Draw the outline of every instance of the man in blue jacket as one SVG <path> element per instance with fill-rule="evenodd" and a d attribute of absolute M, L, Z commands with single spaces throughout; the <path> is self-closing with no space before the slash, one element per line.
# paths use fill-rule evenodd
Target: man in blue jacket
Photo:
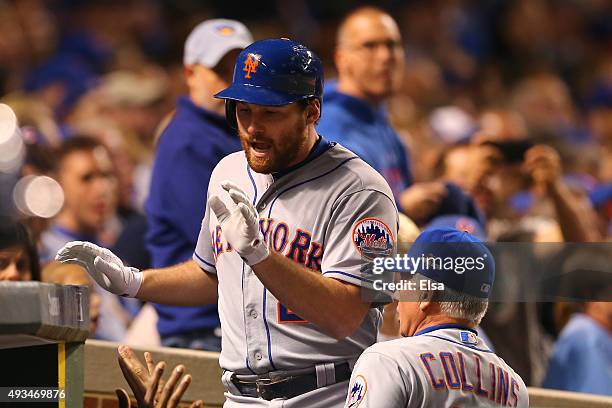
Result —
<path fill-rule="evenodd" d="M 149 227 L 147 245 L 151 253 L 153 267 L 157 268 L 171 266 L 191 259 L 196 244 L 205 207 L 208 184 L 212 170 L 222 157 L 241 149 L 239 139 L 226 123 L 223 100 L 215 99 L 213 95 L 230 85 L 236 57 L 241 50 L 253 41 L 251 34 L 243 24 L 233 20 L 216 19 L 205 21 L 196 26 L 186 40 L 184 54 L 185 75 L 190 95 L 179 98 L 174 116 L 160 137 L 152 176 L 150 193 L 145 205 Z M 164 346 L 201 349 L 219 351 L 221 346 L 217 306 L 191 307 L 175 307 L 156 305 L 159 318 L 157 326 Z"/>
<path fill-rule="evenodd" d="M 346 16 L 339 26 L 336 41 L 335 61 L 338 73 L 338 82 L 327 85 L 323 98 L 325 109 L 317 129 L 319 133 L 330 140 L 338 142 L 358 155 L 383 176 L 390 186 L 400 210 L 420 226 L 437 215 L 457 213 L 474 217 L 472 213 L 444 210 L 445 201 L 451 203 L 458 187 L 440 181 L 413 183 L 408 150 L 397 133 L 388 122 L 385 103 L 400 88 L 404 67 L 404 51 L 399 28 L 391 16 L 378 8 L 366 6 L 357 9 Z"/>
<path fill-rule="evenodd" d="M 412 183 L 412 177 L 407 149 L 387 120 L 384 103 L 399 87 L 404 65 L 404 54 L 399 29 L 390 15 L 376 8 L 364 7 L 351 12 L 343 21 L 338 30 L 335 61 L 338 72 L 338 83 L 327 86 L 324 95 L 325 112 L 317 129 L 320 134 L 329 139 L 338 142 L 361 157 L 384 177 L 391 187 L 397 202 L 401 204 L 400 196 Z"/>

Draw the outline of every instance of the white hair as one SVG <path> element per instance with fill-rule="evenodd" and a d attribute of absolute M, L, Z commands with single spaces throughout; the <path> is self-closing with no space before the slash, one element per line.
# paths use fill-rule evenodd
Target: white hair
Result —
<path fill-rule="evenodd" d="M 476 325 L 480 324 L 481 320 L 485 316 L 488 306 L 488 299 L 484 299 L 458 292 L 445 286 L 443 290 L 433 290 L 428 292 L 423 291 L 432 295 L 430 300 L 439 303 L 441 312 L 452 318 L 466 320 Z M 419 275 L 420 280 L 428 280 L 434 282 L 430 279 Z"/>

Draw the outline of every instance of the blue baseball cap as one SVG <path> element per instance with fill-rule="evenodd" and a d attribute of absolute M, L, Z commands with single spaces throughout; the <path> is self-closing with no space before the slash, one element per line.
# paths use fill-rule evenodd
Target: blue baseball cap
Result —
<path fill-rule="evenodd" d="M 424 230 L 436 228 L 450 228 L 469 233 L 482 242 L 487 240 L 485 229 L 482 224 L 475 218 L 458 214 L 454 215 L 445 215 L 439 216 L 431 220 L 424 228 Z"/>
<path fill-rule="evenodd" d="M 84 94 L 98 84 L 98 78 L 92 67 L 75 56 L 64 54 L 52 58 L 30 72 L 26 80 L 24 87 L 27 92 L 35 92 L 53 84 L 59 84 L 64 88 L 64 92 L 56 114 L 62 116 L 70 112 Z"/>
<path fill-rule="evenodd" d="M 486 300 L 490 295 L 495 277 L 495 264 L 493 256 L 484 243 L 471 234 L 452 228 L 445 227 L 427 229 L 420 234 L 412 245 L 408 253 L 409 257 L 414 259 L 421 258 L 421 262 L 414 272 L 439 283 L 457 292 Z"/>
<path fill-rule="evenodd" d="M 594 206 L 598 208 L 603 206 L 609 202 L 612 202 L 612 183 L 607 183 L 596 187 L 589 193 L 589 197 Z"/>
<path fill-rule="evenodd" d="M 444 215 L 464 215 L 476 219 L 484 228 L 486 225 L 486 218 L 481 210 L 470 195 L 466 194 L 459 186 L 453 183 L 447 182 L 445 185 L 447 192 L 441 202 L 439 207 L 426 221 L 427 224 L 436 217 Z"/>

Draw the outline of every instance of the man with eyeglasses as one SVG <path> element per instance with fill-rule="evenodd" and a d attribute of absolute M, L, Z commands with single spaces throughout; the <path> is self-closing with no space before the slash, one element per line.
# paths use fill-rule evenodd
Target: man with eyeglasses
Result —
<path fill-rule="evenodd" d="M 363 7 L 353 11 L 344 18 L 339 27 L 336 42 L 335 61 L 338 73 L 338 82 L 327 87 L 324 96 L 325 112 L 317 129 L 321 135 L 338 142 L 357 154 L 381 174 L 392 188 L 396 201 L 400 203 L 401 193 L 412 184 L 412 179 L 406 147 L 387 120 L 384 102 L 396 92 L 400 86 L 404 64 L 404 53 L 399 28 L 391 16 L 378 8 L 370 7 Z"/>

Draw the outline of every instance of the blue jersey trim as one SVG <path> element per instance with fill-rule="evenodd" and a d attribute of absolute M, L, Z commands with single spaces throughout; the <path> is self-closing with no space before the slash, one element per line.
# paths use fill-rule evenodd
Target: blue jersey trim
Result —
<path fill-rule="evenodd" d="M 194 253 L 194 254 L 198 260 L 199 260 L 206 265 L 211 267 L 216 270 L 216 266 L 215 265 L 208 262 L 201 257 L 195 252 Z"/>
<path fill-rule="evenodd" d="M 441 325 L 436 325 L 428 327 L 419 331 L 414 334 L 414 336 L 416 336 L 427 333 L 437 330 L 446 329 L 455 329 L 466 330 L 471 332 L 477 335 L 478 334 L 476 330 L 463 325 L 457 324 L 439 324 Z"/>
<path fill-rule="evenodd" d="M 274 199 L 270 205 L 268 214 L 268 218 L 271 218 L 271 213 L 273 206 L 278 198 L 283 194 L 295 188 L 312 181 L 325 176 L 331 173 L 342 166 L 349 161 L 354 159 L 358 159 L 360 157 L 354 156 L 343 161 L 335 167 L 328 171 L 320 175 L 304 181 L 290 187 L 280 192 Z"/>
<path fill-rule="evenodd" d="M 267 338 L 268 352 L 268 357 L 271 365 L 274 370 L 276 370 L 275 366 L 272 359 L 271 349 L 270 330 L 267 322 L 266 313 L 266 301 L 267 297 L 266 294 L 266 290 L 264 287 L 263 300 L 263 318 L 266 331 Z M 254 196 L 252 202 L 253 205 L 255 205 L 257 200 L 258 192 L 257 187 L 249 166 L 247 162 L 246 168 L 247 172 L 250 179 L 254 189 Z M 244 294 L 244 261 L 243 263 L 243 280 L 242 284 L 243 296 Z M 253 372 L 253 371 L 248 364 L 248 353 L 246 358 L 247 364 L 247 368 Z"/>
<path fill-rule="evenodd" d="M 266 313 L 267 290 L 266 287 L 265 289 L 264 287 L 263 300 L 263 318 L 266 330 L 267 337 L 268 353 L 268 357 L 271 365 L 274 370 L 276 370 L 276 368 L 273 362 L 271 348 L 270 330 L 267 322 Z"/>
<path fill-rule="evenodd" d="M 445 341 L 449 342 L 466 347 L 479 351 L 489 353 L 494 353 L 494 352 L 488 349 L 482 349 L 463 343 L 459 342 L 449 339 L 434 335 L 428 334 L 423 335 L 426 337 L 431 337 L 439 339 Z"/>
<path fill-rule="evenodd" d="M 252 203 L 254 206 L 257 200 L 258 192 L 256 184 L 253 177 L 249 166 L 247 162 L 246 171 L 247 169 L 247 173 L 252 183 L 254 190 L 254 195 Z"/>
<path fill-rule="evenodd" d="M 339 274 L 351 277 L 365 282 L 372 283 L 373 283 L 373 281 L 362 277 L 345 272 L 339 271 L 335 271 L 331 270 L 333 271 L 327 271 L 323 273 L 322 274 L 322 275 L 333 274 Z"/>
<path fill-rule="evenodd" d="M 268 218 L 270 218 L 272 209 L 274 204 L 279 197 L 286 192 L 294 188 L 322 177 L 327 175 L 331 173 L 343 165 L 347 162 L 354 159 L 358 159 L 358 157 L 356 156 L 347 159 L 342 162 L 332 169 L 320 175 L 304 181 L 288 188 L 279 193 L 274 199 L 270 205 L 268 214 Z M 272 357 L 271 346 L 270 331 L 266 316 L 267 289 L 264 287 L 263 300 L 263 318 L 266 331 L 268 348 L 268 357 L 271 365 L 274 370 L 276 370 Z M 255 204 L 257 195 L 257 188 L 254 180 L 250 172 L 250 168 L 247 163 L 247 172 L 255 190 L 255 197 L 252 204 Z M 355 278 L 362 279 L 362 278 L 355 277 Z"/>
<path fill-rule="evenodd" d="M 245 310 L 244 305 L 244 280 L 245 264 L 246 263 L 242 262 L 242 278 L 241 285 L 242 293 L 243 307 L 243 311 Z M 248 345 L 247 331 L 246 328 L 246 317 L 244 311 L 243 314 L 243 319 L 245 330 L 245 345 Z M 248 355 L 248 346 L 246 348 L 247 355 L 245 356 L 246 366 L 253 374 L 256 374 L 251 368 L 249 364 Z"/>

